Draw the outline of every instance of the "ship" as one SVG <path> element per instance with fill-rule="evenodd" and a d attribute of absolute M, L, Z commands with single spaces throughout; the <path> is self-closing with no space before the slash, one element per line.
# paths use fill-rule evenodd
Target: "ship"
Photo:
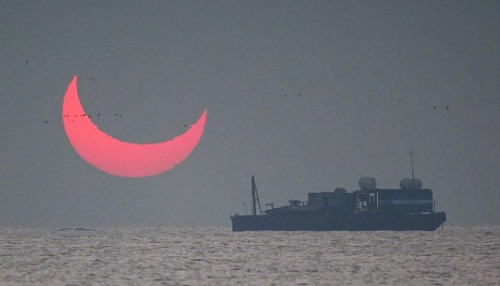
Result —
<path fill-rule="evenodd" d="M 433 198 L 433 191 L 422 187 L 422 180 L 414 178 L 412 157 L 412 177 L 400 180 L 400 189 L 387 189 L 377 188 L 375 177 L 361 177 L 358 182 L 359 189 L 349 193 L 343 188 L 337 188 L 330 192 L 309 192 L 307 201 L 289 200 L 289 205 L 275 208 L 272 203 L 266 205 L 272 208 L 262 211 L 254 177 L 252 174 L 251 181 L 252 213 L 243 215 L 235 214 L 230 217 L 233 231 L 385 231 L 434 231 L 444 224 L 447 215 L 444 211 L 436 212 L 436 204 Z M 259 214 L 257 214 L 257 205 L 259 209 Z"/>

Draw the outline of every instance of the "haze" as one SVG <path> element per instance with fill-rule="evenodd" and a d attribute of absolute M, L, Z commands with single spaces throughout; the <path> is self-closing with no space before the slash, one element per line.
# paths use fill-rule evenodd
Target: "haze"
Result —
<path fill-rule="evenodd" d="M 498 224 L 500 195 L 500 79 L 499 1 L 167 1 L 1 1 L 1 116 L 0 227 L 126 226 L 230 226 L 229 215 L 244 212 L 244 201 L 249 207 L 251 174 L 255 174 L 261 202 L 285 205 L 289 199 L 307 200 L 307 192 L 329 191 L 341 186 L 353 192 L 361 176 L 375 176 L 379 187 L 396 188 L 401 178 L 410 176 L 410 149 L 416 153 L 415 175 L 423 180 L 424 187 L 433 189 L 437 209 L 446 211 L 450 224 Z M 165 141 L 183 133 L 206 108 L 208 114 L 203 138 L 190 156 L 172 170 L 157 176 L 138 179 L 114 177 L 98 170 L 81 159 L 69 143 L 61 122 L 62 98 L 73 75 L 81 76 L 77 88 L 83 105 L 101 130 L 124 141 L 147 143 Z"/>

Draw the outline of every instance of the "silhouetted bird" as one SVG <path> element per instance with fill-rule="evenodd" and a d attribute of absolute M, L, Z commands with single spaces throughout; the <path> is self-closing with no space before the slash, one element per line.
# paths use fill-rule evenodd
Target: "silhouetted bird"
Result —
<path fill-rule="evenodd" d="M 26 64 L 30 63 L 29 62 L 29 60 L 26 60 Z"/>
<path fill-rule="evenodd" d="M 449 109 L 449 105 L 448 106 L 447 104 L 446 109 Z"/>

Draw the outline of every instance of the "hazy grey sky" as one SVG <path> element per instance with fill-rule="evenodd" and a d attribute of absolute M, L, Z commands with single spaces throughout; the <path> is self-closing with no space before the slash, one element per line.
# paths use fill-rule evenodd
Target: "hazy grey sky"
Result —
<path fill-rule="evenodd" d="M 375 176 L 379 187 L 397 188 L 401 178 L 410 176 L 409 149 L 416 151 L 416 176 L 422 179 L 425 187 L 433 188 L 438 210 L 446 210 L 449 223 L 500 223 L 500 62 L 499 1 L 94 1 L 1 1 L 1 121 L 0 226 L 15 227 L 38 226 L 165 226 L 230 225 L 229 216 L 235 212 L 244 213 L 243 202 L 249 204 L 251 175 L 255 174 L 262 203 L 286 204 L 288 198 L 307 200 L 307 192 L 328 191 L 340 186 L 355 191 L 360 176 Z M 95 122 L 105 132 L 124 141 L 148 143 L 164 141 L 182 133 L 207 109 L 208 113 L 204 136 L 189 158 L 172 170 L 154 177 L 136 179 L 113 177 L 96 169 L 81 159 L 69 143 L 61 122 L 62 98 L 74 74 L 83 77 L 77 84 L 81 101 L 88 114 L 102 114 Z"/>

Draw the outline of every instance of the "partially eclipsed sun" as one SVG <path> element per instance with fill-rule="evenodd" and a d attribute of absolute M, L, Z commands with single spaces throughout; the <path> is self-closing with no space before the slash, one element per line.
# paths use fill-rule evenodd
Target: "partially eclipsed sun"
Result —
<path fill-rule="evenodd" d="M 169 170 L 186 159 L 198 144 L 203 134 L 206 118 L 206 109 L 196 123 L 191 126 L 184 134 L 164 142 L 148 144 L 138 144 L 127 142 L 123 142 L 101 131 L 86 114 L 79 100 L 77 89 L 77 77 L 75 76 L 69 85 L 63 100 L 62 113 L 63 126 L 71 144 L 79 155 L 86 161 L 100 170 L 109 174 L 124 177 L 144 177 L 156 175 Z"/>

